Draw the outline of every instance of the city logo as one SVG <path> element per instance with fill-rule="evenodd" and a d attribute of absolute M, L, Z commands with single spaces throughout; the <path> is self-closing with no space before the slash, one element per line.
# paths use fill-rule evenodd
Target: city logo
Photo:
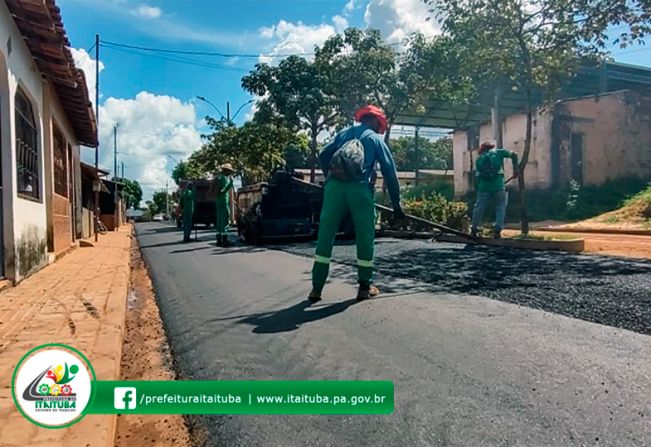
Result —
<path fill-rule="evenodd" d="M 15 370 L 12 382 L 12 389 L 15 405 L 26 418 L 37 425 L 48 428 L 61 428 L 69 426 L 81 419 L 91 397 L 92 381 L 95 375 L 91 376 L 92 368 L 87 359 L 77 350 L 69 346 L 58 344 L 50 344 L 35 348 L 22 358 Z"/>
<path fill-rule="evenodd" d="M 114 390 L 114 409 L 127 409 L 132 410 L 136 408 L 136 388 L 132 387 L 115 387 Z"/>

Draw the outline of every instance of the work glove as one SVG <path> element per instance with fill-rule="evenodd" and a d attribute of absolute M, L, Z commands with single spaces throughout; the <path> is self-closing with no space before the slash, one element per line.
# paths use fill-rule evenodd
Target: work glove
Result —
<path fill-rule="evenodd" d="M 393 210 L 394 216 L 395 218 L 399 220 L 404 220 L 406 217 L 406 215 L 403 210 L 401 206 L 396 206 L 398 207 L 394 207 L 394 212 Z"/>

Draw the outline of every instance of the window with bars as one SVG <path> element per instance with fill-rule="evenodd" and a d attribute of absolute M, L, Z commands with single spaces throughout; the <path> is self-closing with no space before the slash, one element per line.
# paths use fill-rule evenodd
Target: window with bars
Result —
<path fill-rule="evenodd" d="M 54 189 L 56 193 L 62 196 L 68 197 L 67 157 L 66 150 L 67 147 L 65 138 L 56 125 L 53 125 L 53 153 L 54 175 Z"/>
<path fill-rule="evenodd" d="M 35 120 L 30 101 L 19 88 L 16 93 L 15 101 L 16 129 L 16 161 L 17 191 L 19 195 L 34 199 L 40 199 L 40 183 L 39 172 L 40 158 L 37 140 L 37 132 Z"/>

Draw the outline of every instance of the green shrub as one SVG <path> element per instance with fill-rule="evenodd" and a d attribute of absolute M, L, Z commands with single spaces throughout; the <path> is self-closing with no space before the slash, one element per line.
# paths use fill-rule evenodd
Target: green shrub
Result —
<path fill-rule="evenodd" d="M 437 182 L 430 184 L 423 184 L 416 186 L 404 187 L 401 191 L 401 195 L 405 200 L 418 199 L 429 196 L 433 193 L 438 193 L 448 200 L 452 200 L 454 196 L 454 185 L 446 182 Z"/>
<path fill-rule="evenodd" d="M 440 194 L 433 191 L 431 194 L 417 199 L 404 199 L 403 206 L 405 212 L 424 219 L 463 231 L 467 231 L 469 226 L 468 207 L 466 203 L 450 201 Z M 384 213 L 382 220 L 383 225 L 389 228 L 399 230 L 424 231 L 429 231 L 432 229 L 429 225 L 407 221 L 402 222 L 396 221 L 393 217 Z"/>

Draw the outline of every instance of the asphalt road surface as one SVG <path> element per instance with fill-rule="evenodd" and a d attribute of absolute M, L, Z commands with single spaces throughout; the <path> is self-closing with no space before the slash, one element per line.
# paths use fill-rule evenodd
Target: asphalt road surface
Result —
<path fill-rule="evenodd" d="M 355 270 L 349 264 L 354 249 L 346 245 L 336 248 L 332 278 L 319 305 L 308 304 L 311 243 L 258 248 L 241 245 L 226 249 L 215 247 L 212 234 L 199 231 L 199 241 L 182 245 L 180 232 L 164 223 L 137 224 L 136 228 L 144 258 L 149 268 L 179 374 L 183 379 L 214 380 L 280 379 L 391 380 L 395 383 L 395 414 L 378 416 L 205 416 L 197 421 L 207 434 L 206 445 L 237 446 L 424 445 L 648 445 L 651 438 L 651 339 L 648 335 L 651 264 L 616 259 L 524 252 L 412 241 L 383 240 L 378 242 L 378 283 L 385 293 L 378 299 L 356 304 Z M 590 312 L 590 296 L 594 296 L 597 312 Z M 634 319 L 624 318 L 633 311 Z"/>

